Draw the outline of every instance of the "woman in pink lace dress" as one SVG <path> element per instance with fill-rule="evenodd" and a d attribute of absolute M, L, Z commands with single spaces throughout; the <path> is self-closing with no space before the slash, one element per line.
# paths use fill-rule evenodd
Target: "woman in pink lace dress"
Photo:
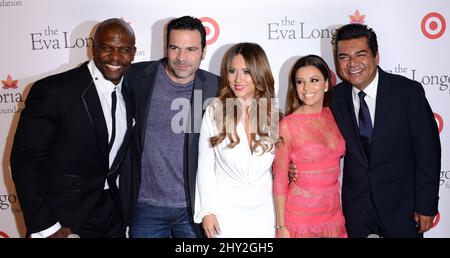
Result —
<path fill-rule="evenodd" d="M 278 237 L 308 238 L 323 237 L 347 237 L 340 199 L 340 185 L 338 180 L 340 173 L 340 159 L 345 153 L 345 143 L 340 133 L 329 107 L 332 96 L 332 87 L 329 69 L 325 61 L 318 56 L 310 55 L 299 59 L 294 66 L 290 75 L 291 84 L 288 93 L 286 116 L 280 123 L 280 141 L 277 148 L 274 164 L 274 192 L 276 212 L 277 232 Z M 297 170 L 297 179 L 289 184 L 288 171 L 290 162 L 295 163 Z"/>

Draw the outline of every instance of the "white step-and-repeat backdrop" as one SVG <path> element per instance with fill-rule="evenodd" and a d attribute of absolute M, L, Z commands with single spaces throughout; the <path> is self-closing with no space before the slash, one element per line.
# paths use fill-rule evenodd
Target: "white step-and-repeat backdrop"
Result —
<path fill-rule="evenodd" d="M 438 123 L 443 150 L 440 183 L 440 213 L 433 228 L 425 237 L 450 237 L 450 132 L 446 121 L 450 121 L 450 32 L 446 25 L 450 18 L 450 0 L 399 0 L 395 1 L 329 0 L 302 1 L 298 0 L 247 0 L 210 1 L 206 0 L 187 1 L 183 0 L 157 1 L 136 0 L 0 0 L 0 155 L 1 159 L 0 176 L 0 237 L 23 237 L 25 233 L 24 222 L 14 185 L 11 179 L 9 161 L 12 142 L 18 119 L 31 84 L 40 78 L 72 68 L 91 57 L 92 28 L 98 22 L 111 17 L 120 17 L 129 22 L 136 32 L 138 49 L 135 61 L 155 60 L 163 56 L 163 28 L 169 19 L 189 14 L 201 18 L 208 31 L 208 44 L 206 57 L 200 67 L 218 74 L 220 61 L 226 49 L 232 44 L 244 41 L 258 42 L 267 52 L 274 75 L 280 103 L 284 106 L 287 89 L 289 70 L 298 57 L 310 53 L 322 55 L 335 72 L 330 41 L 336 27 L 351 22 L 365 23 L 375 29 L 379 39 L 380 65 L 385 70 L 411 78 L 422 83 Z"/>

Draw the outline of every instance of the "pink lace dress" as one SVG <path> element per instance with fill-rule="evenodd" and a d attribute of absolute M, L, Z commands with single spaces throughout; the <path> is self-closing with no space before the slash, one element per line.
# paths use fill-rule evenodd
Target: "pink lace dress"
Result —
<path fill-rule="evenodd" d="M 293 238 L 338 237 L 347 237 L 341 205 L 339 178 L 340 172 L 340 158 L 345 152 L 345 142 L 337 127 L 335 120 L 329 108 L 324 107 L 321 113 L 309 114 L 292 114 L 285 117 L 280 123 L 280 134 L 283 138 L 283 143 L 277 149 L 274 164 L 274 196 L 286 196 L 285 203 L 285 225 Z M 289 183 L 288 178 L 288 168 L 291 161 L 297 166 L 297 181 Z"/>

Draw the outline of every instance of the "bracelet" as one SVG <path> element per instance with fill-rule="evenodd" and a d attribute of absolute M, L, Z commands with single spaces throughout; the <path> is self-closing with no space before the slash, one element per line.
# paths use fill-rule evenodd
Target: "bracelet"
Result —
<path fill-rule="evenodd" d="M 277 225 L 276 228 L 276 230 L 280 230 L 281 229 L 286 227 L 283 225 Z"/>

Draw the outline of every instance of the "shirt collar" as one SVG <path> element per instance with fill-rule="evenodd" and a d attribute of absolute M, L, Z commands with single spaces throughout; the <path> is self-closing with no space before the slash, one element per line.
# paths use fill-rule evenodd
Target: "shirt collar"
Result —
<path fill-rule="evenodd" d="M 103 74 L 100 71 L 96 66 L 94 60 L 91 60 L 88 64 L 88 68 L 94 81 L 96 88 L 99 93 L 112 93 L 116 88 L 118 93 L 120 93 L 123 79 L 123 75 L 120 81 L 117 85 L 115 85 L 110 81 L 104 78 Z"/>
<path fill-rule="evenodd" d="M 370 84 L 363 90 L 366 95 L 371 98 L 375 100 L 376 99 L 377 91 L 379 76 L 378 69 L 374 78 Z M 354 94 L 358 95 L 358 93 L 362 90 L 360 90 L 354 86 L 353 85 L 353 90 Z"/>

